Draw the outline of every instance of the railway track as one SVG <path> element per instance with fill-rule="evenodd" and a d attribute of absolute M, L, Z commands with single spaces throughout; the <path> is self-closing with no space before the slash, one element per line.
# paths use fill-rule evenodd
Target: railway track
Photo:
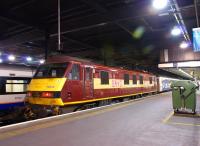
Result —
<path fill-rule="evenodd" d="M 113 105 L 129 101 L 132 101 L 144 98 L 153 95 L 151 94 L 142 94 L 144 95 L 139 95 L 128 97 L 123 97 L 118 99 L 112 100 L 104 100 L 97 103 L 97 102 L 81 105 L 80 105 L 76 107 L 72 106 L 66 107 L 62 109 L 62 113 L 60 114 L 64 114 L 80 111 L 94 108 L 107 106 L 109 105 Z M 0 127 L 13 124 L 24 122 L 28 121 L 33 120 L 39 119 L 47 117 L 56 116 L 52 114 L 47 114 L 49 115 L 44 115 L 40 117 L 33 117 L 29 119 L 26 119 L 26 118 L 22 116 L 23 117 L 19 117 L 16 119 L 8 120 L 0 122 Z"/>

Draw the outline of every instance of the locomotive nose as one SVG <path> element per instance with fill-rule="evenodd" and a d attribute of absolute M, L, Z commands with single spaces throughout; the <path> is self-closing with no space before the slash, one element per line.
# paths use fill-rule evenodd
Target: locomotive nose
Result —
<path fill-rule="evenodd" d="M 61 94 L 61 92 L 57 91 L 53 92 L 47 91 L 42 91 L 38 92 L 38 91 L 31 92 L 29 91 L 26 96 L 26 97 L 30 98 L 28 97 L 39 98 L 60 98 Z"/>
<path fill-rule="evenodd" d="M 67 79 L 65 78 L 57 78 L 39 79 L 35 78 L 33 79 L 32 79 L 28 89 L 27 95 L 28 99 L 28 103 L 32 104 L 45 105 L 50 105 L 63 106 L 63 103 L 61 97 L 61 91 Z"/>
<path fill-rule="evenodd" d="M 47 79 L 32 79 L 28 89 L 28 91 L 61 91 L 63 87 L 63 86 L 67 79 L 65 78 L 49 78 Z"/>

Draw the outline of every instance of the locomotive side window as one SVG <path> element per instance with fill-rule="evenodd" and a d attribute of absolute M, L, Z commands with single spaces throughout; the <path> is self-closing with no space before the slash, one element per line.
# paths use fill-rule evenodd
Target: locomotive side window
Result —
<path fill-rule="evenodd" d="M 76 64 L 75 63 L 72 67 L 72 69 L 70 73 L 69 72 L 69 77 L 68 78 L 72 80 L 80 80 L 80 65 Z"/>
<path fill-rule="evenodd" d="M 101 84 L 109 84 L 109 76 L 108 72 L 102 71 L 100 73 L 101 80 Z"/>
<path fill-rule="evenodd" d="M 149 77 L 149 82 L 151 85 L 153 80 L 152 77 Z"/>
<path fill-rule="evenodd" d="M 135 75 L 133 75 L 133 84 L 137 84 L 137 76 Z"/>
<path fill-rule="evenodd" d="M 90 73 L 91 68 L 87 67 L 86 66 L 85 72 L 86 70 L 85 79 L 86 80 L 91 80 L 92 79 L 91 72 Z"/>
<path fill-rule="evenodd" d="M 140 74 L 139 79 L 140 84 L 143 84 L 143 76 L 141 75 Z"/>
<path fill-rule="evenodd" d="M 125 85 L 129 84 L 129 74 L 124 74 L 124 83 Z"/>

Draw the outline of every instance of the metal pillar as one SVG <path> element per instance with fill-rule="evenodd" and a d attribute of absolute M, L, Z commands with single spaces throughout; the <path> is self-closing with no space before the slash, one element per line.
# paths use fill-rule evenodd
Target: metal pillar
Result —
<path fill-rule="evenodd" d="M 50 35 L 46 29 L 45 34 L 45 61 L 47 59 L 48 55 L 48 44 L 50 36 Z"/>
<path fill-rule="evenodd" d="M 61 39 L 60 36 L 61 38 L 60 33 L 60 0 L 58 0 L 58 51 L 62 50 L 61 49 Z"/>
<path fill-rule="evenodd" d="M 199 23 L 198 12 L 198 0 L 194 0 L 195 11 L 197 24 L 197 27 L 199 27 Z"/>

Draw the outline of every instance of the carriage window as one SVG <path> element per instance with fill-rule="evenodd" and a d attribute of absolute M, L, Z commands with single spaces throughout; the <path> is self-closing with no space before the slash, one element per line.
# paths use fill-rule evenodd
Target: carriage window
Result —
<path fill-rule="evenodd" d="M 142 83 L 143 85 L 143 76 L 140 75 L 139 80 L 141 85 Z"/>
<path fill-rule="evenodd" d="M 6 81 L 5 78 L 0 78 L 0 94 L 4 94 L 6 89 L 5 88 Z"/>
<path fill-rule="evenodd" d="M 137 79 L 136 75 L 133 75 L 133 84 L 137 84 Z"/>
<path fill-rule="evenodd" d="M 69 72 L 69 77 L 68 78 L 72 80 L 80 80 L 80 65 L 78 64 L 74 64 L 72 67 L 72 69 L 70 73 Z"/>
<path fill-rule="evenodd" d="M 41 65 L 38 69 L 34 77 L 36 78 L 47 77 L 63 77 L 68 64 L 66 63 L 57 63 L 53 64 L 49 64 Z"/>
<path fill-rule="evenodd" d="M 129 75 L 128 74 L 124 74 L 124 84 L 129 84 Z"/>
<path fill-rule="evenodd" d="M 149 81 L 151 85 L 152 83 L 152 79 L 153 81 L 152 77 L 149 77 Z"/>
<path fill-rule="evenodd" d="M 16 92 L 14 93 L 22 92 L 26 92 L 27 91 L 28 81 L 29 80 L 12 80 L 8 79 L 10 80 L 6 80 L 6 87 L 5 85 L 6 89 L 5 92 L 7 93 L 11 93 Z"/>
<path fill-rule="evenodd" d="M 102 71 L 100 73 L 101 80 L 101 84 L 109 84 L 109 76 L 108 72 Z"/>

